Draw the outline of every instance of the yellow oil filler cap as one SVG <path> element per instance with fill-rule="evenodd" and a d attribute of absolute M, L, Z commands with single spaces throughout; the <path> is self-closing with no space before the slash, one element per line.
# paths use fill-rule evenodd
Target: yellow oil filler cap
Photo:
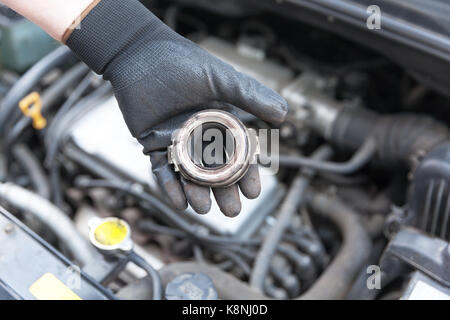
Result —
<path fill-rule="evenodd" d="M 42 101 L 40 96 L 38 92 L 32 92 L 21 100 L 19 103 L 19 107 L 23 114 L 28 117 L 32 119 L 33 127 L 37 130 L 41 130 L 45 128 L 47 124 L 46 120 L 41 113 L 42 107 Z"/>

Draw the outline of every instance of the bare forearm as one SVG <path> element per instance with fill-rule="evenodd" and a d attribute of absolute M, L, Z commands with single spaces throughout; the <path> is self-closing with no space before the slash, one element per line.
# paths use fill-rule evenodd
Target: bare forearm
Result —
<path fill-rule="evenodd" d="M 88 7 L 97 0 L 1 0 L 1 2 L 30 20 L 37 24 L 57 40 L 62 41 L 64 35 L 67 31 L 69 29 L 75 25 L 77 20 Z"/>

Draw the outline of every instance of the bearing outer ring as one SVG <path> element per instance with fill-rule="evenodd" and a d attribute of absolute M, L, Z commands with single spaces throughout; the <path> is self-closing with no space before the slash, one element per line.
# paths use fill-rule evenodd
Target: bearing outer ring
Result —
<path fill-rule="evenodd" d="M 251 156 L 250 151 L 250 138 L 248 130 L 238 118 L 228 112 L 210 109 L 199 112 L 195 114 L 184 123 L 180 129 L 176 131 L 172 137 L 172 144 L 168 149 L 168 153 L 169 163 L 173 164 L 175 168 L 184 178 L 197 184 L 212 187 L 227 187 L 239 181 L 245 174 L 248 170 L 250 163 Z M 223 127 L 231 133 L 234 139 L 234 151 L 231 158 L 222 166 L 218 168 L 208 168 L 197 166 L 189 155 L 189 140 L 195 129 L 207 123 L 215 123 Z"/>

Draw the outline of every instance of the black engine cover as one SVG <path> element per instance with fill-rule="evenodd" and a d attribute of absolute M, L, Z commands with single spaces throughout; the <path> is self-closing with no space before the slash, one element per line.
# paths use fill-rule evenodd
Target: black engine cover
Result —
<path fill-rule="evenodd" d="M 428 154 L 421 163 L 416 170 L 410 200 L 410 209 L 413 217 L 413 224 L 422 230 L 432 235 L 449 240 L 450 238 L 450 143 L 437 148 Z"/>

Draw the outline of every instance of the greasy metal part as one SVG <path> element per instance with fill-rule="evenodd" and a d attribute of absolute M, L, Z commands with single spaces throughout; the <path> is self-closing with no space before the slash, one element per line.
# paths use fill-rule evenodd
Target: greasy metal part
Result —
<path fill-rule="evenodd" d="M 139 183 L 157 193 L 157 183 L 152 174 L 149 158 L 142 154 L 142 149 L 138 142 L 131 135 L 124 121 L 117 102 L 114 96 L 106 97 L 92 109 L 87 111 L 77 120 L 71 122 L 69 128 L 66 127 L 65 135 L 64 152 L 69 158 L 89 169 L 98 175 L 110 179 L 116 179 L 120 177 Z M 103 163 L 107 166 L 94 166 L 99 163 Z"/>
<path fill-rule="evenodd" d="M 311 256 L 299 251 L 292 247 L 287 245 L 282 244 L 277 248 L 278 252 L 287 258 L 294 265 L 294 269 L 296 274 L 302 281 L 309 282 L 313 281 L 317 274 L 316 267 L 313 260 Z"/>
<path fill-rule="evenodd" d="M 291 119 L 303 126 L 306 126 L 328 139 L 331 134 L 333 124 L 338 115 L 339 111 L 343 106 L 338 102 L 324 93 L 328 84 L 326 79 L 314 73 L 309 72 L 305 72 L 283 89 L 280 93 L 286 99 L 291 110 Z"/>
<path fill-rule="evenodd" d="M 289 298 L 287 290 L 283 288 L 278 287 L 276 283 L 275 284 L 275 279 L 269 276 L 265 278 L 264 289 L 266 294 L 270 297 L 277 300 L 285 300 Z"/>
<path fill-rule="evenodd" d="M 314 239 L 297 234 L 293 233 L 294 234 L 286 234 L 283 236 L 283 240 L 294 244 L 296 248 L 310 256 L 319 269 L 324 270 L 329 262 L 329 258 L 322 243 L 319 239 Z"/>
<path fill-rule="evenodd" d="M 251 141 L 249 132 L 239 119 L 229 113 L 224 111 L 211 109 L 199 112 L 195 114 L 184 123 L 180 129 L 175 132 L 172 138 L 172 145 L 168 147 L 168 153 L 169 163 L 173 164 L 176 172 L 177 170 L 184 178 L 200 185 L 215 187 L 227 187 L 237 182 L 244 176 L 248 169 L 253 156 L 251 153 Z M 217 167 L 207 167 L 201 164 L 202 159 L 198 160 L 195 153 L 198 152 L 202 153 L 201 145 L 195 136 L 195 131 L 201 130 L 204 125 L 208 125 L 218 128 L 224 128 L 227 134 L 231 134 L 234 141 L 232 153 L 227 154 L 229 158 L 224 163 Z M 193 135 L 194 135 L 194 157 L 190 153 Z M 201 135 L 201 143 L 203 140 L 203 133 L 200 131 Z M 200 147 L 200 151 L 196 150 Z"/>
<path fill-rule="evenodd" d="M 295 297 L 300 294 L 302 285 L 300 281 L 297 277 L 292 271 L 292 267 L 284 257 L 280 255 L 275 255 L 270 267 L 270 273 L 276 282 L 280 284 L 282 288 L 286 290 L 290 297 Z"/>

